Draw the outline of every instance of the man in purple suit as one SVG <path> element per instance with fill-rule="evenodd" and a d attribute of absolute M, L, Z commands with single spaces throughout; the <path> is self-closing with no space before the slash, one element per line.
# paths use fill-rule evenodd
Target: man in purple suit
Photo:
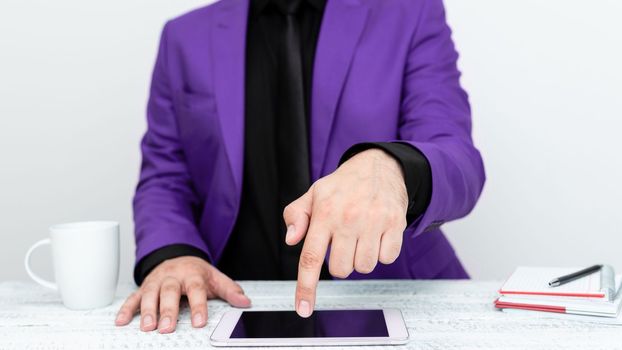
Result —
<path fill-rule="evenodd" d="M 483 163 L 471 139 L 471 119 L 467 95 L 460 86 L 457 58 L 441 0 L 223 0 L 169 21 L 164 27 L 154 71 L 148 107 L 148 129 L 141 144 L 143 163 L 134 201 L 137 252 L 134 276 L 140 289 L 128 298 L 118 313 L 116 324 L 125 326 L 140 308 L 142 331 L 174 332 L 182 294 L 188 297 L 194 327 L 203 327 L 207 320 L 207 299 L 220 298 L 239 308 L 251 305 L 235 279 L 297 279 L 295 306 L 299 316 L 308 317 L 313 311 L 318 280 L 332 278 L 468 278 L 440 227 L 444 222 L 464 216 L 474 207 L 484 183 Z"/>

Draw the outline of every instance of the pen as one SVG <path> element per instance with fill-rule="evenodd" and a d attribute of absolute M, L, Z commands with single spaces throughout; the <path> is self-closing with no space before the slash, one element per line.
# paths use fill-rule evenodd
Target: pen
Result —
<path fill-rule="evenodd" d="M 550 287 L 556 287 L 586 276 L 600 270 L 604 266 L 600 264 L 599 265 L 595 265 L 573 273 L 567 275 L 561 276 L 550 281 L 549 284 Z"/>

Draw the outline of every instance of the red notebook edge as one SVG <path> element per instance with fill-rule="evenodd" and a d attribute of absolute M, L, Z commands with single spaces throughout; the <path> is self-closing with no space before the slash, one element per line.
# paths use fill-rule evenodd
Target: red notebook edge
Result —
<path fill-rule="evenodd" d="M 503 302 L 499 302 L 499 299 L 496 299 L 494 303 L 495 307 L 500 309 L 507 308 L 527 310 L 548 312 L 561 313 L 566 313 L 566 308 L 557 306 L 548 306 L 529 304 L 515 303 Z"/>

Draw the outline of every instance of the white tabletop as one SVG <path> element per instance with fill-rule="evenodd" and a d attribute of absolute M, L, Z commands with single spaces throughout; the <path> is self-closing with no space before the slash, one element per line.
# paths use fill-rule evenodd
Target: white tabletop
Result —
<path fill-rule="evenodd" d="M 412 349 L 497 349 L 501 348 L 524 349 L 549 349 L 553 348 L 576 349 L 622 348 L 622 327 L 563 319 L 551 319 L 532 314 L 510 314 L 497 311 L 491 306 L 501 282 L 453 281 L 331 281 L 321 282 L 318 292 L 317 308 L 378 308 L 389 307 L 402 309 L 408 328 L 411 340 L 405 347 Z M 209 301 L 209 325 L 203 329 L 194 329 L 190 326 L 187 307 L 183 309 L 176 333 L 162 336 L 156 332 L 144 333 L 138 330 L 138 317 L 127 327 L 118 328 L 113 325 L 114 317 L 125 296 L 133 290 L 133 285 L 121 285 L 113 304 L 105 308 L 88 311 L 70 311 L 62 306 L 59 295 L 32 283 L 18 282 L 1 282 L 0 287 L 0 349 L 154 349 L 204 349 L 209 347 L 209 336 L 223 313 L 229 307 L 219 301 Z M 255 309 L 293 309 L 294 284 L 290 282 L 241 282 Z"/>

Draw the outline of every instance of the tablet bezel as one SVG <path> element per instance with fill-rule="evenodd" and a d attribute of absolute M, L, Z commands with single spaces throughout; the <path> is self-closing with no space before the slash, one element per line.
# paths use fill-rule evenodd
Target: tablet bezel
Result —
<path fill-rule="evenodd" d="M 214 330 L 210 338 L 210 343 L 214 346 L 317 346 L 373 345 L 400 345 L 408 342 L 409 336 L 401 311 L 398 309 L 382 309 L 389 336 L 385 337 L 335 337 L 301 338 L 229 338 L 232 332 L 243 312 L 272 311 L 278 310 L 247 310 L 233 309 L 224 314 Z M 343 309 L 343 311 L 352 310 L 369 310 L 367 309 Z"/>

